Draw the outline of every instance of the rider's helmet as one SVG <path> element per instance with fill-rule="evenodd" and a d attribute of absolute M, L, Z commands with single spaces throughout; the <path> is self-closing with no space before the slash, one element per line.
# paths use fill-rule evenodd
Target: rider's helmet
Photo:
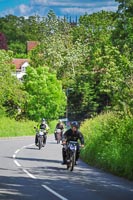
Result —
<path fill-rule="evenodd" d="M 63 120 L 59 119 L 59 123 L 62 123 L 62 121 Z"/>
<path fill-rule="evenodd" d="M 77 121 L 73 121 L 72 123 L 71 121 L 71 127 L 76 127 L 78 130 L 79 126 L 79 125 Z"/>
<path fill-rule="evenodd" d="M 43 117 L 42 120 L 43 125 L 46 121 Z"/>

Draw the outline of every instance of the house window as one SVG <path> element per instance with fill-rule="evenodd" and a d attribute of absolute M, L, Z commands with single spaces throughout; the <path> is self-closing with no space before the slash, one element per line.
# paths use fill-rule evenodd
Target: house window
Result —
<path fill-rule="evenodd" d="M 26 72 L 26 67 L 24 66 L 22 66 L 22 70 L 21 68 L 22 72 Z"/>

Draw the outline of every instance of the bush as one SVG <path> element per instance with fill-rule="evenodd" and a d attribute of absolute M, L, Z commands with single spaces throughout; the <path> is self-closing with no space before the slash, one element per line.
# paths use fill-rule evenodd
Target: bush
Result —
<path fill-rule="evenodd" d="M 82 123 L 81 130 L 84 134 L 85 140 L 85 144 L 86 142 L 85 148 L 81 153 L 82 158 L 87 162 L 92 165 L 94 165 L 103 169 L 111 172 L 117 175 L 125 177 L 129 179 L 133 179 L 133 122 L 132 118 L 128 117 L 122 117 L 118 115 L 111 112 L 112 113 L 103 114 L 95 118 L 90 120 L 86 120 L 86 121 Z"/>

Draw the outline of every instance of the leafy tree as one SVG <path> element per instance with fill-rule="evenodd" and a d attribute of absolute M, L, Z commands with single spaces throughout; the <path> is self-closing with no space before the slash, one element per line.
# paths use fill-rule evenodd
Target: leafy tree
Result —
<path fill-rule="evenodd" d="M 132 66 L 129 60 L 124 56 L 122 56 L 117 48 L 112 46 L 104 46 L 101 48 L 96 48 L 98 49 L 93 52 L 94 56 L 94 60 L 91 60 L 92 64 L 95 66 L 94 71 L 94 77 L 95 91 L 97 95 L 97 102 L 99 102 L 99 111 L 101 111 L 105 109 L 125 110 L 125 108 L 130 112 L 132 112 L 131 107 L 131 101 L 125 96 L 132 96 L 132 87 L 133 86 L 128 83 L 131 82 L 132 78 Z M 103 100 L 102 102 L 100 101 Z"/>
<path fill-rule="evenodd" d="M 133 1 L 131 0 L 114 0 L 119 3 L 118 10 L 118 12 L 122 13 L 121 12 L 125 14 L 123 15 L 126 15 L 133 16 Z"/>
<path fill-rule="evenodd" d="M 31 64 L 36 67 L 40 64 L 46 66 L 44 65 L 49 65 L 49 69 L 51 73 L 53 70 L 57 72 L 57 78 L 61 80 L 62 80 L 63 88 L 65 91 L 72 87 L 74 91 L 69 99 L 67 103 L 69 108 L 70 114 L 76 112 L 74 113 L 78 113 L 76 111 L 78 108 L 79 116 L 86 106 L 84 105 L 80 112 L 78 106 L 76 106 L 77 102 L 78 102 L 81 101 L 81 105 L 83 102 L 82 101 L 87 101 L 87 96 L 85 99 L 86 93 L 89 97 L 89 93 L 88 93 L 83 89 L 82 94 L 82 96 L 77 89 L 76 83 L 80 82 L 81 77 L 86 73 L 86 71 L 84 63 L 88 55 L 88 50 L 87 46 L 83 46 L 81 42 L 79 41 L 75 42 L 75 44 L 72 43 L 72 38 L 68 35 L 62 35 L 58 33 L 51 36 L 51 37 L 44 40 L 43 41 L 41 45 L 31 52 L 30 57 L 32 61 Z M 84 96 L 84 100 L 83 100 L 83 96 Z M 77 101 L 77 97 L 78 97 L 78 101 Z M 81 82 L 83 82 L 82 79 Z M 83 85 L 82 83 L 82 89 Z M 83 93 L 84 90 L 84 94 Z"/>
<path fill-rule="evenodd" d="M 133 1 L 131 0 L 118 0 L 119 3 L 116 21 L 117 22 L 114 30 L 112 36 L 112 41 L 113 45 L 117 46 L 118 47 L 120 52 L 124 55 L 125 55 L 130 59 L 128 60 L 132 60 L 133 54 L 133 25 L 132 27 L 133 19 Z"/>
<path fill-rule="evenodd" d="M 19 42 L 14 42 L 9 45 L 10 50 L 14 52 L 15 58 L 16 56 L 16 54 L 25 54 L 26 51 L 26 43 L 21 43 L 18 41 Z M 20 56 L 19 58 L 21 58 Z M 25 55 L 25 56 L 26 56 L 27 55 Z"/>
<path fill-rule="evenodd" d="M 32 16 L 27 19 L 23 17 L 19 17 L 12 15 L 8 15 L 0 19 L 0 27 L 2 31 L 5 35 L 6 36 L 8 45 L 8 49 L 13 51 L 15 53 L 13 54 L 22 53 L 27 53 L 26 48 L 26 42 L 30 40 L 38 40 L 39 30 L 38 25 L 39 27 L 39 21 L 37 17 L 38 16 Z"/>
<path fill-rule="evenodd" d="M 86 14 L 82 16 L 80 16 L 79 21 L 79 26 L 78 26 L 73 29 L 73 33 L 74 41 L 76 38 L 76 40 L 80 38 L 81 41 L 83 41 L 83 45 L 85 43 L 92 45 L 97 42 L 104 43 L 108 40 L 109 40 L 110 36 L 111 33 L 114 28 L 115 22 L 115 15 L 117 15 L 113 12 L 102 11 L 100 12 L 95 13 L 88 15 Z"/>
<path fill-rule="evenodd" d="M 132 38 L 132 21 L 133 23 L 132 15 L 130 11 L 131 9 L 132 1 L 121 1 L 120 2 L 121 7 L 117 13 L 103 11 L 89 15 L 86 14 L 80 17 L 78 26 L 71 27 L 69 23 L 62 19 L 57 18 L 53 11 L 50 11 L 46 17 L 41 18 L 38 16 L 32 16 L 27 19 L 10 16 L 0 19 L 0 26 L 3 32 L 8 34 L 8 28 L 11 26 L 16 27 L 16 36 L 10 34 L 12 39 L 9 46 L 12 50 L 16 52 L 16 56 L 23 55 L 24 57 L 24 43 L 28 40 L 37 40 L 41 43 L 37 47 L 28 54 L 31 61 L 30 63 L 36 72 L 41 65 L 44 68 L 49 65 L 48 74 L 56 73 L 57 79 L 62 81 L 62 86 L 64 91 L 69 91 L 67 95 L 67 100 L 69 111 L 69 116 L 76 118 L 76 117 L 83 118 L 88 116 L 89 117 L 106 109 L 125 110 L 125 108 L 131 112 L 132 102 L 132 64 L 133 62 L 132 57 L 133 53 L 132 49 L 133 43 Z M 27 108 L 30 108 L 31 99 L 27 103 L 26 112 L 29 117 L 39 119 L 39 116 L 35 117 L 34 113 L 29 113 Z M 6 24 L 2 22 L 6 20 Z"/>
<path fill-rule="evenodd" d="M 11 15 L 8 15 L 4 17 L 0 18 L 0 25 L 1 33 L 2 31 L 5 35 L 7 39 L 8 45 L 9 50 L 12 50 L 15 54 L 26 53 L 26 42 L 31 40 L 36 41 L 42 41 L 43 38 L 48 37 L 59 32 L 64 34 L 64 32 L 67 33 L 69 29 L 68 28 L 68 23 L 67 23 L 62 19 L 57 18 L 53 11 L 51 9 L 46 17 L 41 17 L 37 15 L 31 16 L 30 16 L 27 18 L 23 17 L 19 17 Z M 14 31 L 15 29 L 15 33 Z"/>
<path fill-rule="evenodd" d="M 21 82 L 17 80 L 17 78 L 11 74 L 15 71 L 15 70 L 14 66 L 11 64 L 12 58 L 12 52 L 9 51 L 7 52 L 3 50 L 0 50 L 0 61 L 1 59 L 0 66 L 0 83 L 1 87 L 0 88 L 0 105 L 1 109 L 3 107 L 5 108 L 8 115 L 13 116 L 17 116 L 18 112 L 18 108 L 23 109 L 24 101 L 25 103 L 26 94 L 23 90 L 23 88 Z"/>
<path fill-rule="evenodd" d="M 62 86 L 61 81 L 58 81 L 55 73 L 49 73 L 49 69 L 46 67 L 41 67 L 39 66 L 38 68 L 28 67 L 27 69 L 27 73 L 24 79 L 24 83 L 25 89 L 28 93 L 29 95 L 29 99 L 28 97 L 25 109 L 27 114 L 30 119 L 39 120 L 43 117 L 49 120 L 58 118 L 60 115 L 64 114 L 65 110 L 66 102 L 66 98 L 64 93 L 62 90 Z"/>

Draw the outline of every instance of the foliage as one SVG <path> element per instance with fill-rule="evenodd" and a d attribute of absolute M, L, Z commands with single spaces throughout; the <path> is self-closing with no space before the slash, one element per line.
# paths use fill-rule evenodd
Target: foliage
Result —
<path fill-rule="evenodd" d="M 28 119 L 24 120 L 18 121 L 12 118 L 7 117 L 3 115 L 2 114 L 0 109 L 0 128 L 1 126 L 0 133 L 0 138 L 3 137 L 11 137 L 28 136 L 33 136 L 34 139 L 35 131 L 34 127 L 38 125 L 36 123 L 35 121 L 27 120 Z M 53 121 L 48 121 L 48 124 L 50 128 L 49 133 L 49 134 L 53 134 L 55 129 L 56 123 L 57 125 L 57 120 L 51 120 Z M 9 126 L 6 125 L 8 124 Z"/>
<path fill-rule="evenodd" d="M 0 86 L 1 84 L 0 91 L 0 106 L 1 108 L 4 107 L 8 115 L 16 117 L 18 113 L 18 108 L 23 108 L 24 102 L 25 102 L 26 94 L 27 93 L 22 90 L 23 87 L 22 84 L 18 81 L 16 77 L 12 75 L 15 69 L 13 65 L 11 64 L 12 58 L 12 52 L 8 51 L 8 52 L 4 50 L 0 50 Z"/>
<path fill-rule="evenodd" d="M 0 19 L 0 23 L 1 29 L 8 39 L 8 46 L 15 52 L 16 58 L 20 55 L 24 56 L 25 51 L 24 46 L 28 40 L 38 40 L 41 44 L 26 56 L 30 58 L 30 63 L 34 68 L 38 68 L 38 66 L 49 66 L 49 72 L 52 73 L 54 71 L 57 75 L 57 79 L 62 81 L 62 87 L 64 91 L 70 90 L 67 97 L 68 109 L 68 114 L 70 118 L 77 118 L 80 120 L 92 116 L 105 110 L 111 110 L 113 109 L 118 111 L 122 110 L 126 113 L 132 113 L 133 96 L 132 89 L 132 51 L 133 46 L 132 43 L 132 22 L 133 18 L 131 13 L 132 1 L 121 1 L 117 1 L 120 3 L 118 13 L 102 11 L 88 15 L 86 14 L 80 17 L 78 26 L 73 27 L 63 19 L 57 18 L 53 11 L 49 11 L 48 16 L 41 18 L 36 15 L 26 19 L 23 17 L 18 17 L 10 15 Z M 16 34 L 13 34 L 14 27 L 16 30 Z"/>
<path fill-rule="evenodd" d="M 26 41 L 31 39 L 40 40 L 40 45 L 29 54 L 31 61 L 31 65 L 37 68 L 39 66 L 49 66 L 50 73 L 54 70 L 57 74 L 58 79 L 62 80 L 63 88 L 65 90 L 72 88 L 73 92 L 68 94 L 68 98 L 69 116 L 75 118 L 81 118 L 89 117 L 106 109 L 125 110 L 132 113 L 131 106 L 132 108 L 132 61 L 130 61 L 132 54 L 132 27 L 131 29 L 132 18 L 125 18 L 131 23 L 127 23 L 126 31 L 128 34 L 128 40 L 124 37 L 118 37 L 123 40 L 118 40 L 115 34 L 115 31 L 122 33 L 122 26 L 118 26 L 119 24 L 116 19 L 117 15 L 112 12 L 107 12 L 103 11 L 89 15 L 80 16 L 79 25 L 73 28 L 66 22 L 58 19 L 52 11 L 50 11 L 47 16 L 41 19 L 39 16 L 32 16 L 27 19 L 15 17 L 11 15 L 1 20 L 1 26 L 5 31 L 7 27 L 4 22 L 13 27 L 19 24 L 15 36 L 10 33 L 11 39 L 17 41 L 8 45 L 15 53 L 17 57 L 23 52 L 24 56 L 24 44 Z M 23 33 L 25 37 L 19 37 Z M 118 47 L 113 47 L 114 43 Z M 77 98 L 81 106 L 77 103 Z M 31 24 L 33 28 L 30 30 Z M 119 17 L 118 20 L 123 19 Z M 113 38 L 113 43 L 112 45 L 111 43 Z M 123 48 L 123 54 L 121 54 Z M 126 43 L 127 46 L 123 45 Z"/>
<path fill-rule="evenodd" d="M 113 12 L 102 11 L 100 12 L 95 13 L 88 15 L 86 14 L 80 17 L 79 20 L 79 26 L 74 29 L 74 37 L 75 35 L 75 30 L 76 32 L 76 36 L 77 34 L 79 39 L 80 37 L 82 41 L 89 44 L 93 44 L 98 42 L 99 43 L 104 43 L 109 40 L 110 36 L 111 33 L 114 28 L 115 24 L 115 15 L 117 15 Z"/>
<path fill-rule="evenodd" d="M 34 129 L 35 123 L 36 122 L 27 120 L 25 121 L 17 121 L 14 119 L 13 119 L 6 117 L 0 117 L 0 128 L 1 126 L 0 133 L 0 137 L 11 137 L 18 136 L 16 137 L 21 136 L 31 136 L 29 135 L 33 136 L 35 135 L 35 131 Z M 8 123 L 8 127 L 7 125 Z"/>
<path fill-rule="evenodd" d="M 37 15 L 27 18 L 9 15 L 4 18 L 0 18 L 0 29 L 7 39 L 9 48 L 14 52 L 14 56 L 18 57 L 30 57 L 30 65 L 32 66 L 27 68 L 27 74 L 24 79 L 23 83 L 18 82 L 15 77 L 11 76 L 13 69 L 11 63 L 13 55 L 10 51 L 0 51 L 0 82 L 1 86 L 0 91 L 0 115 L 4 115 L 5 110 L 11 116 L 20 117 L 24 116 L 32 120 L 38 121 L 44 116 L 51 125 L 51 119 L 56 119 L 65 114 L 66 104 L 67 102 L 67 114 L 70 119 L 83 120 L 86 118 L 92 118 L 82 123 L 81 129 L 84 134 L 86 143 L 85 149 L 82 152 L 82 156 L 87 162 L 124 177 L 133 178 L 132 170 L 133 162 L 132 136 L 133 94 L 133 24 L 132 0 L 116 0 L 119 4 L 117 13 L 103 11 L 89 15 L 86 14 L 80 17 L 79 22 L 77 26 L 72 26 L 63 19 L 58 19 L 51 10 L 46 17 L 41 18 Z M 30 40 L 39 41 L 39 45 L 27 55 L 25 43 Z M 93 117 L 104 111 L 116 111 L 117 115 L 113 113 L 108 113 L 98 116 L 93 119 Z M 23 112 L 18 116 L 18 108 Z M 55 121 L 52 125 L 52 132 L 54 129 Z"/>
<path fill-rule="evenodd" d="M 116 47 L 110 46 L 104 46 L 100 48 L 97 48 L 95 52 L 93 52 L 94 59 L 94 61 L 92 57 L 91 62 L 96 66 L 94 70 L 94 80 L 96 83 L 95 90 L 97 94 L 97 97 L 100 96 L 103 98 L 104 102 L 104 107 L 110 109 L 125 110 L 124 103 L 130 112 L 132 113 L 131 106 L 132 103 L 128 100 L 127 99 L 126 95 L 131 96 L 132 99 L 132 87 L 133 86 L 128 83 L 132 80 L 132 65 L 129 61 L 124 55 L 122 56 Z"/>
<path fill-rule="evenodd" d="M 24 83 L 25 89 L 28 92 L 29 96 L 27 99 L 25 110 L 27 114 L 30 119 L 38 120 L 42 118 L 50 119 L 54 119 L 59 117 L 60 115 L 64 113 L 66 102 L 65 94 L 62 91 L 62 86 L 61 81 L 57 80 L 56 75 L 55 73 L 49 73 L 49 68 L 47 67 L 39 67 L 36 69 L 32 67 L 28 67 L 27 69 L 27 73 L 24 79 Z"/>
<path fill-rule="evenodd" d="M 131 0 L 116 0 L 114 1 L 119 2 L 118 11 L 118 12 L 123 13 L 128 15 L 133 16 L 133 1 Z"/>
<path fill-rule="evenodd" d="M 133 55 L 133 25 L 133 1 L 131 0 L 115 0 L 119 2 L 118 10 L 117 12 L 116 25 L 113 32 L 112 37 L 112 41 L 115 46 L 117 46 L 122 54 L 125 55 L 132 61 Z"/>
<path fill-rule="evenodd" d="M 48 122 L 48 124 L 50 128 L 49 132 L 50 134 L 54 134 L 55 128 L 58 121 L 59 120 L 52 120 Z"/>
<path fill-rule="evenodd" d="M 14 52 L 15 57 L 17 57 L 17 54 L 25 54 L 26 50 L 26 43 L 21 43 L 17 41 L 18 42 L 11 43 L 8 47 L 10 50 Z M 21 58 L 20 56 L 19 58 Z"/>
<path fill-rule="evenodd" d="M 63 32 L 61 33 L 67 32 L 68 23 L 67 23 L 62 19 L 58 19 L 54 13 L 51 9 L 46 17 L 41 17 L 37 15 L 31 16 L 27 17 L 29 18 L 22 17 L 24 16 L 19 17 L 12 15 L 7 15 L 4 17 L 0 18 L 0 29 L 2 33 L 6 36 L 7 40 L 8 49 L 13 51 L 15 53 L 13 54 L 23 53 L 27 54 L 26 46 L 26 42 L 29 41 L 43 41 L 41 40 L 45 37 L 48 37 L 53 34 L 59 32 Z M 15 33 L 14 35 L 14 31 L 15 29 Z"/>
<path fill-rule="evenodd" d="M 129 179 L 133 180 L 133 129 L 132 131 L 133 123 L 132 118 L 127 116 L 126 117 L 122 117 L 122 115 L 120 115 L 113 113 L 107 113 L 90 120 L 87 120 L 82 123 L 81 130 L 84 134 L 85 140 L 85 144 L 86 142 L 85 148 L 82 153 L 82 157 L 90 164 L 95 165 L 105 170 L 112 172 L 117 175 L 125 177 Z"/>

